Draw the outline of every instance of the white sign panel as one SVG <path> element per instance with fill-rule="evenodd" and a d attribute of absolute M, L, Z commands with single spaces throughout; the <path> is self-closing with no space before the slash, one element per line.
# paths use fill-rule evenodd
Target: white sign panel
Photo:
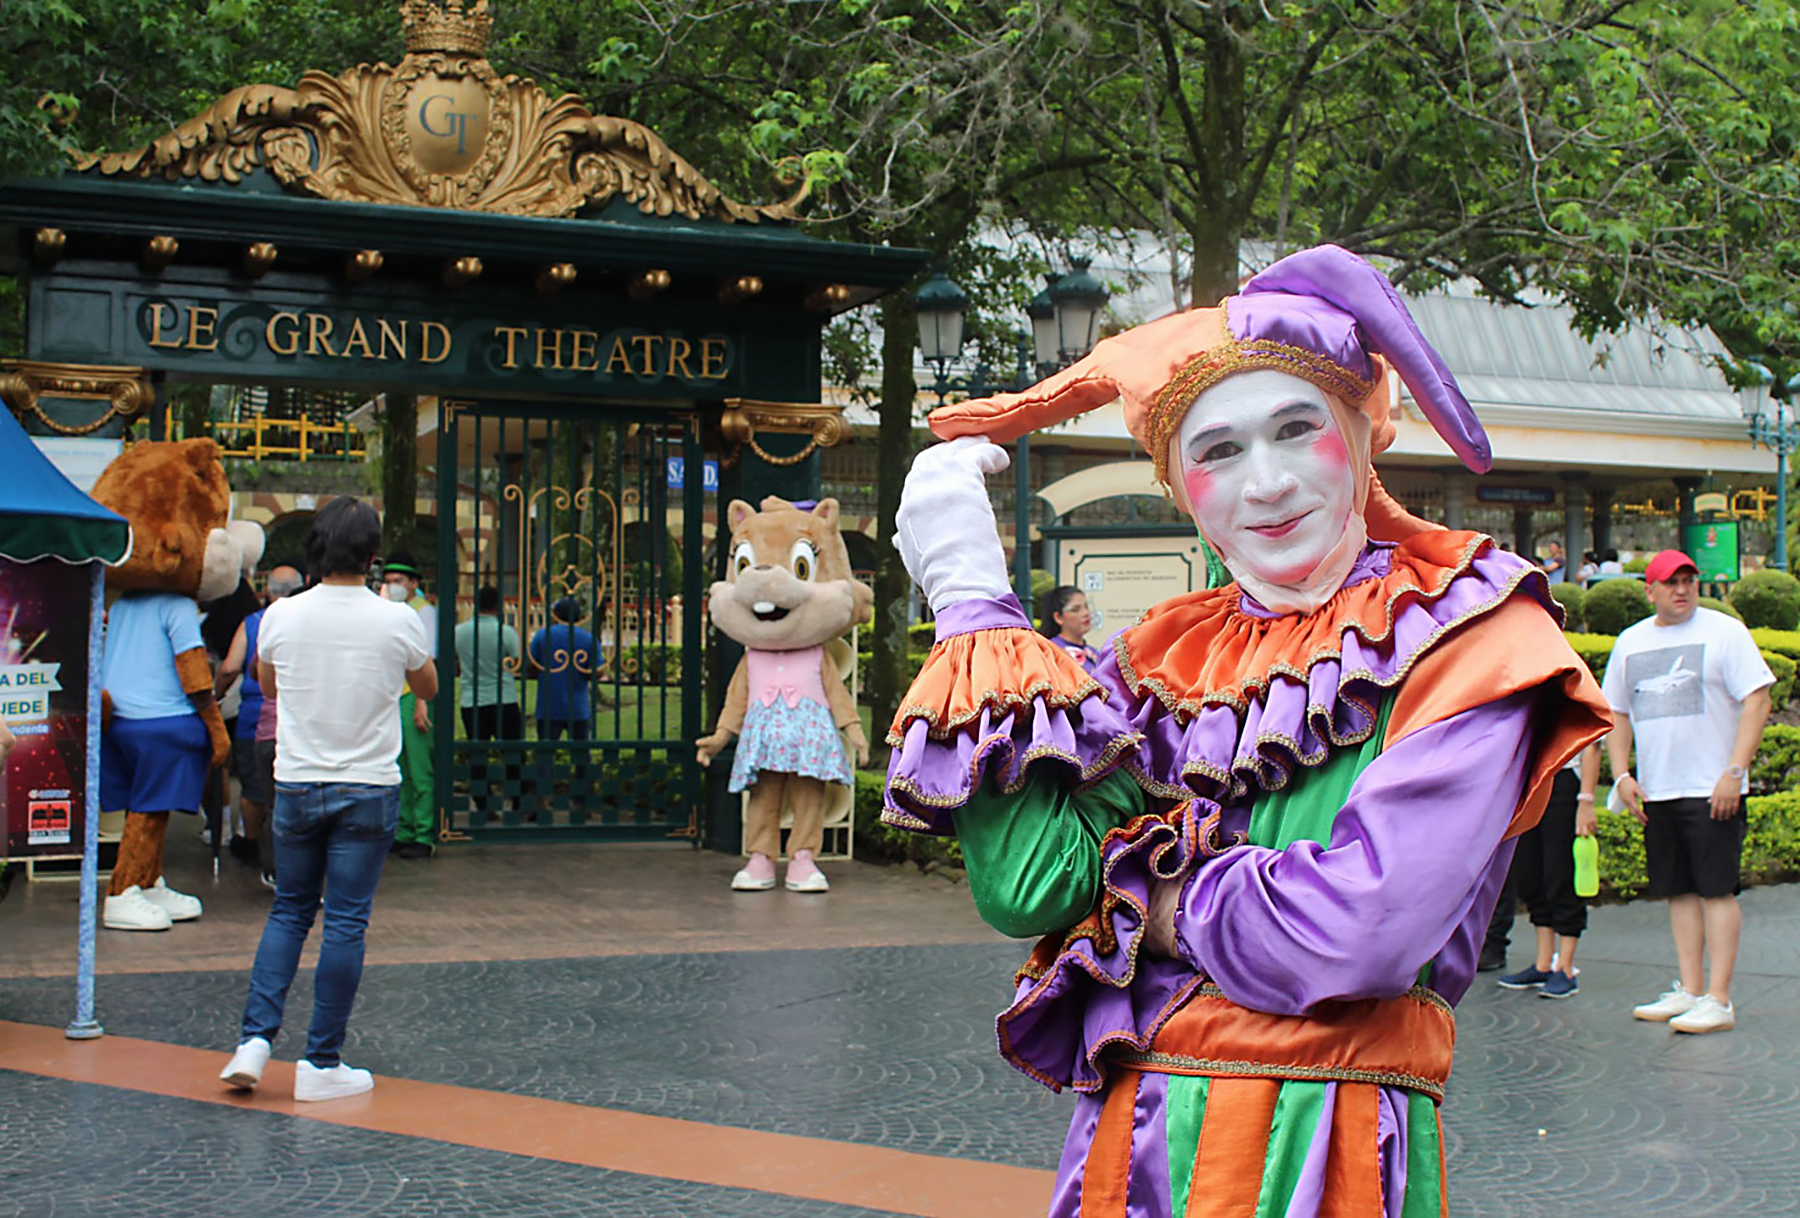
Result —
<path fill-rule="evenodd" d="M 32 436 L 33 440 L 49 460 L 76 486 L 85 493 L 89 493 L 100 474 L 123 450 L 123 442 L 118 439 L 48 436 Z"/>
<path fill-rule="evenodd" d="M 1205 557 L 1196 536 L 1191 533 L 1156 537 L 1101 537 L 1060 539 L 1057 552 L 1058 582 L 1083 588 L 1094 617 L 1089 639 L 1095 643 L 1134 624 L 1149 608 L 1172 597 L 1204 588 L 1206 575 Z"/>

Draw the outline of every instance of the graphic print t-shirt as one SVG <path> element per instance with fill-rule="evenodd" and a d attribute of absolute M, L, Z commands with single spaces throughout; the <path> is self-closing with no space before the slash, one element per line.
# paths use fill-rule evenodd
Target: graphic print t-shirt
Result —
<path fill-rule="evenodd" d="M 1742 702 L 1755 691 L 1772 684 L 1774 678 L 1747 629 L 1730 615 L 1699 607 L 1685 624 L 1659 627 L 1653 617 L 1634 624 L 1617 638 L 1601 688 L 1615 714 L 1629 714 L 1637 755 L 1635 774 L 1648 800 L 1709 797 L 1728 764 Z"/>

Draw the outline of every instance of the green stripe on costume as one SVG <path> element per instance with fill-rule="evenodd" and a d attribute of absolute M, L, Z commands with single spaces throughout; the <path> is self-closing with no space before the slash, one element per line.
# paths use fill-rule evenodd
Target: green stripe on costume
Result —
<path fill-rule="evenodd" d="M 1408 1093 L 1407 1124 L 1407 1176 L 1401 1218 L 1439 1218 L 1443 1190 L 1440 1133 L 1436 1106 L 1430 1097 L 1420 1093 Z"/>
<path fill-rule="evenodd" d="M 1167 1081 L 1165 1106 L 1166 1122 L 1166 1139 L 1171 1197 L 1171 1213 L 1179 1218 L 1188 1212 L 1189 1197 L 1210 1080 L 1205 1077 L 1170 1075 Z"/>
<path fill-rule="evenodd" d="M 1334 750 L 1323 764 L 1316 768 L 1299 768 L 1285 788 L 1260 795 L 1254 803 L 1249 830 L 1250 844 L 1282 850 L 1300 840 L 1328 845 L 1334 820 L 1362 771 L 1380 754 L 1393 706 L 1392 696 L 1382 700 L 1373 732 L 1359 747 Z"/>
<path fill-rule="evenodd" d="M 1256 1218 L 1285 1218 L 1310 1147 L 1314 1141 L 1321 1118 L 1327 1115 L 1326 1103 L 1328 1083 L 1289 1081 L 1281 1084 L 1274 1112 Z"/>

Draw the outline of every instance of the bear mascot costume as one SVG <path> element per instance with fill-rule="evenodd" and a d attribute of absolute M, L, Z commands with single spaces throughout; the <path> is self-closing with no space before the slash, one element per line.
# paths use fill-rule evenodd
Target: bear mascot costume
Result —
<path fill-rule="evenodd" d="M 713 625 L 747 650 L 731 681 L 714 733 L 695 742 L 703 767 L 736 735 L 740 738 L 729 784 L 730 792 L 750 791 L 743 830 L 750 861 L 731 880 L 735 891 L 760 891 L 775 887 L 775 858 L 780 852 L 780 819 L 784 801 L 794 812 L 785 887 L 796 892 L 819 893 L 830 887 L 814 859 L 822 844 L 826 783 L 852 783 L 846 736 L 860 766 L 868 763 L 868 745 L 855 706 L 825 645 L 872 618 L 873 590 L 852 578 L 835 499 L 826 498 L 808 512 L 772 495 L 756 511 L 740 499 L 727 507 L 730 544 L 727 578 L 713 585 L 708 598 Z"/>
<path fill-rule="evenodd" d="M 103 811 L 127 813 L 102 917 L 103 926 L 117 930 L 152 931 L 200 917 L 201 901 L 167 887 L 162 875 L 163 848 L 171 811 L 198 812 L 210 768 L 225 764 L 230 743 L 213 692 L 213 674 L 202 643 L 198 602 L 228 595 L 261 554 L 263 539 L 258 525 L 230 521 L 230 494 L 217 446 L 208 439 L 137 443 L 108 465 L 94 485 L 91 497 L 129 520 L 134 541 L 129 558 L 106 574 L 109 592 L 117 595 L 109 607 L 102 668 L 103 712 L 101 803 Z"/>

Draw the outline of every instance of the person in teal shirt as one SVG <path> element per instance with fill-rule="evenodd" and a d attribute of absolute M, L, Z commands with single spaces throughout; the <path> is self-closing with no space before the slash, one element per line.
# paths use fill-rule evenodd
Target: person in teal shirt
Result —
<path fill-rule="evenodd" d="M 524 731 L 516 678 L 522 647 L 518 633 L 500 619 L 501 597 L 498 588 L 489 584 L 478 591 L 476 617 L 458 624 L 453 636 L 460 677 L 459 709 L 468 740 L 523 741 Z M 471 795 L 484 816 L 492 810 L 495 792 L 490 788 L 488 768 L 484 758 L 471 765 Z M 507 764 L 501 798 L 516 803 L 521 794 L 518 765 L 514 759 Z"/>

